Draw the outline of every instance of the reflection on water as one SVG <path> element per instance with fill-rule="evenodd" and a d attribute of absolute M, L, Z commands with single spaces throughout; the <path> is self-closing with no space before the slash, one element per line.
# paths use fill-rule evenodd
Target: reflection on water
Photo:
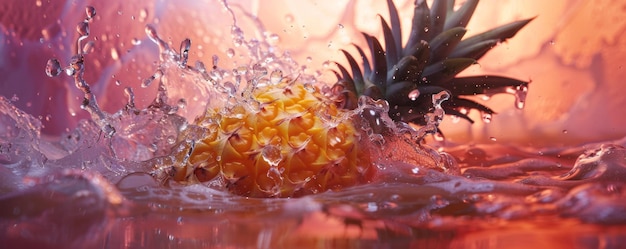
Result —
<path fill-rule="evenodd" d="M 556 33 L 555 49 L 543 46 L 541 56 L 532 50 L 517 67 L 500 68 L 487 64 L 475 70 L 521 72 L 533 78 L 526 111 L 522 114 L 502 109 L 488 127 L 483 124 L 470 128 L 457 124 L 471 135 L 457 134 L 442 149 L 455 159 L 444 164 L 447 170 L 414 163 L 411 152 L 395 153 L 376 162 L 379 172 L 372 184 L 292 199 L 259 199 L 239 197 L 200 184 L 187 186 L 171 182 L 159 182 L 150 175 L 157 157 L 169 154 L 179 130 L 186 127 L 183 117 L 191 119 L 203 110 L 211 91 L 198 78 L 222 79 L 230 68 L 261 61 L 278 63 L 286 73 L 307 75 L 324 80 L 322 56 L 310 51 L 344 47 L 354 33 L 350 24 L 365 17 L 370 8 L 354 8 L 367 1 L 339 1 L 317 10 L 338 18 L 320 21 L 320 30 L 306 26 L 307 14 L 290 2 L 279 5 L 273 18 L 268 17 L 269 5 L 230 0 L 228 9 L 220 2 L 137 2 L 121 5 L 85 2 L 49 3 L 38 1 L 34 4 L 6 3 L 1 28 L 4 42 L 0 106 L 0 240 L 10 247 L 67 248 L 102 247 L 106 248 L 225 247 L 289 248 L 305 244 L 314 247 L 504 248 L 535 247 L 548 248 L 616 248 L 626 243 L 625 224 L 626 141 L 618 139 L 623 130 L 601 132 L 589 142 L 604 139 L 601 144 L 565 145 L 586 138 L 583 133 L 591 131 L 582 117 L 597 119 L 593 100 L 613 93 L 590 95 L 589 102 L 567 109 L 564 105 L 579 98 L 574 94 L 562 102 L 555 95 L 545 96 L 536 91 L 551 92 L 548 81 L 559 74 L 536 70 L 528 64 L 543 63 L 543 57 L 561 55 L 570 60 L 546 62 L 550 70 L 575 70 L 572 77 L 592 74 L 593 81 L 611 85 L 622 72 L 603 68 L 591 62 L 614 61 L 619 53 L 594 57 L 586 50 L 577 52 L 567 49 L 569 24 L 560 24 L 565 31 Z M 591 9 L 583 2 L 569 6 L 555 1 L 555 10 L 564 9 L 573 24 L 592 11 L 608 7 L 601 1 Z M 84 19 L 87 5 L 93 5 L 98 12 L 93 21 L 77 30 L 87 37 L 78 44 L 86 60 L 71 59 L 77 50 L 75 23 Z M 520 120 L 519 131 L 538 131 L 524 138 L 519 135 L 506 135 L 498 128 Z M 26 26 L 15 13 L 27 11 L 43 18 Z M 608 129 L 620 125 L 619 117 L 611 117 L 598 129 Z M 558 107 L 558 112 L 579 111 L 562 118 L 544 113 Z M 393 151 L 407 144 L 389 142 L 381 151 Z M 562 141 L 528 143 L 541 135 Z M 609 98 L 606 108 L 615 108 L 624 98 Z M 267 28 L 245 15 L 258 12 Z M 511 1 L 499 1 L 494 11 L 514 5 Z M 484 135 L 485 141 L 468 144 L 459 142 Z M 73 75 L 66 76 L 66 65 L 77 66 Z M 157 29 L 163 40 L 159 48 L 154 43 Z M 299 49 L 293 46 L 304 41 L 315 45 Z M 527 145 L 550 144 L 550 148 L 523 147 Z M 201 7 L 212 14 L 200 14 L 192 9 Z M 49 58 L 58 58 L 60 64 L 46 63 Z M 517 51 L 515 39 L 506 48 Z M 240 30 L 232 29 L 233 14 Z M 364 23 L 357 28 L 374 33 Z M 537 19 L 543 26 L 556 20 L 545 20 Z M 518 144 L 502 142 L 519 137 Z M 571 83 L 557 81 L 559 89 Z M 188 60 L 194 71 L 182 66 Z M 547 122 L 542 128 L 534 119 Z M 601 37 L 616 35 L 608 30 Z M 327 58 L 340 61 L 331 53 Z M 409 0 L 397 5 L 412 5 Z M 583 128 L 573 127 L 573 120 Z M 565 136 L 578 136 L 569 141 Z"/>

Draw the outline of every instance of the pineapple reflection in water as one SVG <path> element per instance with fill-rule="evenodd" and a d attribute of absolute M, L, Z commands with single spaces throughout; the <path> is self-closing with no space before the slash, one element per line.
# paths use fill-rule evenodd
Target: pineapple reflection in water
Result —
<path fill-rule="evenodd" d="M 514 22 L 465 39 L 465 27 L 478 4 L 478 0 L 468 0 L 454 11 L 454 1 L 437 0 L 429 7 L 425 1 L 417 1 L 407 43 L 402 47 L 399 15 L 392 1 L 388 0 L 390 25 L 381 17 L 384 39 L 384 47 L 377 38 L 364 33 L 371 56 L 367 56 L 361 47 L 356 48 L 363 61 L 362 68 L 350 53 L 344 51 L 350 69 L 338 64 L 338 82 L 327 92 L 323 93 L 317 88 L 303 84 L 297 80 L 273 76 L 250 84 L 235 104 L 221 108 L 209 110 L 195 122 L 202 130 L 203 137 L 194 140 L 188 139 L 177 158 L 178 163 L 170 173 L 175 180 L 189 183 L 213 181 L 225 185 L 228 190 L 239 195 L 254 197 L 289 197 L 340 189 L 371 181 L 376 172 L 372 156 L 373 148 L 365 140 L 370 139 L 360 130 L 361 117 L 351 110 L 359 109 L 359 101 L 366 97 L 375 100 L 386 100 L 389 104 L 389 116 L 395 120 L 420 125 L 426 125 L 431 113 L 435 111 L 433 96 L 443 92 L 449 98 L 441 106 L 446 113 L 474 122 L 467 114 L 472 109 L 480 111 L 486 121 L 495 112 L 490 108 L 464 97 L 482 94 L 511 93 L 517 97 L 517 107 L 522 108 L 528 82 L 497 76 L 455 77 L 458 73 L 470 66 L 499 43 L 515 35 L 531 19 Z"/>

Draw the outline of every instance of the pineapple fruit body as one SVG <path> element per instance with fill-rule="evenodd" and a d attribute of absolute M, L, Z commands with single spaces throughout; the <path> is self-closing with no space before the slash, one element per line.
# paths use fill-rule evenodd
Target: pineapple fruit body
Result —
<path fill-rule="evenodd" d="M 338 108 L 315 88 L 308 88 L 300 82 L 285 78 L 279 82 L 259 88 L 252 92 L 249 99 L 244 99 L 227 108 L 208 110 L 204 116 L 197 120 L 197 124 L 205 130 L 204 136 L 189 147 L 187 159 L 174 175 L 174 180 L 195 182 L 220 181 L 231 193 L 252 197 L 289 197 L 335 190 L 365 182 L 372 177 L 373 169 L 366 144 L 361 142 L 362 138 L 360 132 L 353 122 L 356 115 L 351 115 L 349 111 Z"/>

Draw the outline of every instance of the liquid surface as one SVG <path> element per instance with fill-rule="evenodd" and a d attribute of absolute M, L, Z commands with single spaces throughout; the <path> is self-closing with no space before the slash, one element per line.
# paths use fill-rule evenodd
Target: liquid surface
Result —
<path fill-rule="evenodd" d="M 190 121 L 209 107 L 228 104 L 228 96 L 243 87 L 246 78 L 259 76 L 271 80 L 272 72 L 279 69 L 286 75 L 298 75 L 306 84 L 318 84 L 322 73 L 304 68 L 272 42 L 278 37 L 268 33 L 263 39 L 250 38 L 235 24 L 248 20 L 223 1 L 215 6 L 236 21 L 229 34 L 232 38 L 226 57 L 213 57 L 203 63 L 188 63 L 193 40 L 165 41 L 153 25 L 142 27 L 146 39 L 135 41 L 137 49 L 127 53 L 143 53 L 156 60 L 156 64 L 119 60 L 126 65 L 145 68 L 138 87 L 116 88 L 124 98 L 120 107 L 106 110 L 98 105 L 112 100 L 95 100 L 99 87 L 92 85 L 86 75 L 106 75 L 110 67 L 90 72 L 91 55 L 99 45 L 89 27 L 100 21 L 96 9 L 81 7 L 77 18 L 67 23 L 78 23 L 74 31 L 78 33 L 76 48 L 61 50 L 38 70 L 43 73 L 72 83 L 67 87 L 74 97 L 79 96 L 74 115 L 86 117 L 56 137 L 42 131 L 42 118 L 34 117 L 14 106 L 20 97 L 0 96 L 0 240 L 10 247 L 75 248 L 100 247 L 106 248 L 215 247 L 289 248 L 296 246 L 324 247 L 497 248 L 543 247 L 560 248 L 617 248 L 626 242 L 626 205 L 623 201 L 626 194 L 626 139 L 564 147 L 528 148 L 500 143 L 427 145 L 419 146 L 401 138 L 421 137 L 426 130 L 409 131 L 393 124 L 388 124 L 396 133 L 380 141 L 381 158 L 375 163 L 380 173 L 372 183 L 342 190 L 288 199 L 256 199 L 231 195 L 220 189 L 201 184 L 183 185 L 172 181 L 162 182 L 154 177 L 155 168 L 168 165 L 162 159 L 171 153 L 181 130 L 191 129 Z M 149 102 L 142 104 L 134 99 L 151 88 Z M 241 58 L 231 64 L 227 58 Z"/>

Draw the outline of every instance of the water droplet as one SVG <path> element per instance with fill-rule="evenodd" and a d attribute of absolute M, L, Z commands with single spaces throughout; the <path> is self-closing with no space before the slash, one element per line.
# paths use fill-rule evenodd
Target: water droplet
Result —
<path fill-rule="evenodd" d="M 117 49 L 115 48 L 111 48 L 110 54 L 112 59 L 115 60 L 119 60 L 119 53 Z"/>
<path fill-rule="evenodd" d="M 96 9 L 92 6 L 87 6 L 85 10 L 86 11 L 86 15 L 88 19 L 91 19 L 96 16 Z"/>
<path fill-rule="evenodd" d="M 493 137 L 488 138 L 492 141 L 494 141 L 494 142 L 498 140 L 494 137 Z"/>
<path fill-rule="evenodd" d="M 168 144 L 173 144 L 177 141 L 176 140 L 175 136 L 168 136 L 166 140 Z"/>
<path fill-rule="evenodd" d="M 568 132 L 569 131 L 565 129 L 561 132 L 564 134 L 567 134 Z"/>
<path fill-rule="evenodd" d="M 460 107 L 458 111 L 462 114 L 468 115 L 467 114 L 469 113 L 469 109 L 468 108 Z"/>
<path fill-rule="evenodd" d="M 48 77 L 55 77 L 59 75 L 61 73 L 62 69 L 58 60 L 54 58 L 48 60 L 46 66 L 45 71 Z"/>
<path fill-rule="evenodd" d="M 280 148 L 276 146 L 272 145 L 268 145 L 263 148 L 261 153 L 263 158 L 270 166 L 275 167 L 282 161 L 283 157 Z"/>
<path fill-rule="evenodd" d="M 83 54 L 88 54 L 93 52 L 94 50 L 95 45 L 94 41 L 89 41 L 83 46 L 82 51 Z"/>
<path fill-rule="evenodd" d="M 492 114 L 488 113 L 484 113 L 483 112 L 482 117 L 483 122 L 488 123 L 490 123 L 492 120 Z"/>
<path fill-rule="evenodd" d="M 424 27 L 424 31 L 425 33 L 429 32 L 429 28 L 428 27 Z"/>
<path fill-rule="evenodd" d="M 338 24 L 338 28 L 341 29 L 345 28 L 344 27 L 344 25 L 342 24 Z"/>
<path fill-rule="evenodd" d="M 314 93 L 316 91 L 316 87 L 311 83 L 307 82 L 308 83 L 304 83 L 303 86 L 305 90 L 311 93 Z"/>
<path fill-rule="evenodd" d="M 378 210 L 378 206 L 377 203 L 373 202 L 369 202 L 366 204 L 365 211 L 370 212 L 375 212 Z"/>
<path fill-rule="evenodd" d="M 288 23 L 292 23 L 294 20 L 294 16 L 292 14 L 289 14 L 285 15 L 285 21 Z"/>
<path fill-rule="evenodd" d="M 237 90 L 237 88 L 233 82 L 229 81 L 228 81 L 224 83 L 224 87 L 225 93 L 229 94 L 229 96 L 234 96 L 236 94 Z"/>
<path fill-rule="evenodd" d="M 159 44 L 159 40 L 157 32 L 155 28 L 151 25 L 146 25 L 145 30 L 147 36 L 154 42 L 158 44 Z"/>
<path fill-rule="evenodd" d="M 187 38 L 183 40 L 180 45 L 180 55 L 181 59 L 180 64 L 182 66 L 186 66 L 188 59 L 188 54 L 191 46 L 191 42 L 190 39 Z"/>
<path fill-rule="evenodd" d="M 234 43 L 235 47 L 239 47 L 243 45 L 245 39 L 244 36 L 243 32 L 239 27 L 235 26 L 233 26 L 231 30 L 231 34 L 233 41 L 233 45 Z"/>
<path fill-rule="evenodd" d="M 103 128 L 102 130 L 104 134 L 107 138 L 109 138 L 113 137 L 116 132 L 115 128 L 109 124 L 106 124 Z"/>
<path fill-rule="evenodd" d="M 148 14 L 146 9 L 141 9 L 139 13 L 139 21 L 141 22 L 145 22 L 146 18 L 147 18 Z"/>
<path fill-rule="evenodd" d="M 177 104 L 177 105 L 180 109 L 184 109 L 186 107 L 187 103 L 185 99 L 184 98 L 180 98 Z"/>
<path fill-rule="evenodd" d="M 226 54 L 229 58 L 233 58 L 235 55 L 235 50 L 231 48 L 230 48 L 226 50 Z"/>
<path fill-rule="evenodd" d="M 515 87 L 514 95 L 516 100 L 516 107 L 519 109 L 523 109 L 525 105 L 525 100 L 527 96 L 528 90 L 528 86 L 525 84 Z"/>
<path fill-rule="evenodd" d="M 277 34 L 272 34 L 268 37 L 267 41 L 270 45 L 275 46 L 280 42 L 280 36 Z"/>
<path fill-rule="evenodd" d="M 131 41 L 131 44 L 136 46 L 141 44 L 141 40 L 137 38 L 133 38 Z"/>
<path fill-rule="evenodd" d="M 415 167 L 411 169 L 411 172 L 414 174 L 418 174 L 420 171 L 421 170 L 417 167 Z"/>
<path fill-rule="evenodd" d="M 270 75 L 270 83 L 274 85 L 280 83 L 283 78 L 283 72 L 280 70 L 274 70 Z"/>
<path fill-rule="evenodd" d="M 408 95 L 409 99 L 413 100 L 413 101 L 417 100 L 418 96 L 419 98 L 420 93 L 418 89 L 414 89 L 416 90 L 412 90 Z"/>
<path fill-rule="evenodd" d="M 433 138 L 436 140 L 434 141 L 441 142 L 445 141 L 445 137 L 440 133 L 437 133 L 433 134 Z"/>
<path fill-rule="evenodd" d="M 160 78 L 163 74 L 164 73 L 160 70 L 157 70 L 154 75 L 144 80 L 141 85 L 142 88 L 146 88 L 150 86 L 155 79 Z"/>
<path fill-rule="evenodd" d="M 89 25 L 87 22 L 83 21 L 77 24 L 76 29 L 78 33 L 81 37 L 85 37 L 89 36 Z"/>
<path fill-rule="evenodd" d="M 252 68 L 253 72 L 256 76 L 262 76 L 267 75 L 267 68 L 262 66 L 259 64 L 254 64 Z"/>
<path fill-rule="evenodd" d="M 219 59 L 220 58 L 216 55 L 213 55 L 212 58 L 212 64 L 214 69 L 216 69 L 218 65 Z"/>

